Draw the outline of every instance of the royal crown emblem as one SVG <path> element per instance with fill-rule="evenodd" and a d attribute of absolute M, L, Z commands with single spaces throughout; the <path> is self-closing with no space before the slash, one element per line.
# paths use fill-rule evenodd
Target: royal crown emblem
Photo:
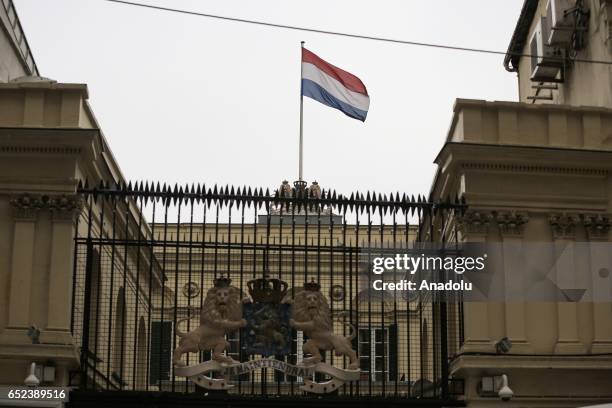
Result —
<path fill-rule="evenodd" d="M 231 284 L 232 280 L 228 277 L 218 277 L 220 278 L 215 278 L 213 282 L 214 283 L 214 287 L 219 288 L 227 288 L 231 286 Z"/>
<path fill-rule="evenodd" d="M 287 292 L 288 284 L 280 279 L 275 278 L 271 279 L 266 277 L 262 278 L 256 279 L 247 282 L 249 294 L 255 303 L 281 303 Z"/>
<path fill-rule="evenodd" d="M 314 279 L 310 281 L 312 282 L 308 282 L 304 284 L 304 290 L 309 291 L 316 292 L 320 291 L 321 287 L 319 283 L 315 282 Z"/>

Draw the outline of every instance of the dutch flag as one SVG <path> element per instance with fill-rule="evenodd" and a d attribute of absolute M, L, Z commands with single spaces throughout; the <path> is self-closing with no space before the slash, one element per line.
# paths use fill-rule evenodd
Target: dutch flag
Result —
<path fill-rule="evenodd" d="M 327 62 L 305 48 L 302 48 L 302 70 L 301 91 L 303 96 L 309 97 L 326 105 L 339 110 L 348 116 L 365 122 L 369 106 L 369 97 L 365 86 L 359 78 Z"/>

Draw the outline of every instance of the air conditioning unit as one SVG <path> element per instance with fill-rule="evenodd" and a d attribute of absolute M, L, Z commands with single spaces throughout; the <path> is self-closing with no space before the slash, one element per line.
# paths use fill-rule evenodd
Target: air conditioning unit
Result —
<path fill-rule="evenodd" d="M 563 53 L 561 49 L 548 45 L 545 39 L 549 32 L 546 17 L 540 17 L 529 42 L 529 53 L 531 56 L 531 81 L 537 81 L 558 82 L 561 80 L 560 75 L 563 68 Z"/>
<path fill-rule="evenodd" d="M 547 37 L 546 37 L 548 45 L 568 45 L 571 40 L 572 34 L 575 28 L 575 20 L 574 13 L 570 12 L 575 8 L 575 0 L 549 0 L 546 9 L 546 18 L 550 29 Z"/>

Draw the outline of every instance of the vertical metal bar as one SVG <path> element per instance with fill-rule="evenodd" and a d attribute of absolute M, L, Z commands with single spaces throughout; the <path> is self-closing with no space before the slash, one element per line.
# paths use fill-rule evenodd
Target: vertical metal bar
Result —
<path fill-rule="evenodd" d="M 395 380 L 394 387 L 394 396 L 398 397 L 398 386 L 400 379 L 399 370 L 400 364 L 399 335 L 398 310 L 397 291 L 393 291 L 393 317 L 395 328 L 395 332 L 397 337 L 394 342 L 395 346 L 395 351 L 394 349 L 396 363 L 394 376 Z M 396 219 L 397 211 L 397 207 L 392 208 L 392 242 L 394 253 L 397 253 L 397 224 Z M 397 272 L 394 268 L 394 281 L 398 282 Z M 408 312 L 406 312 L 407 316 L 406 317 L 407 324 L 409 325 Z"/>
<path fill-rule="evenodd" d="M 258 209 L 256 204 L 254 204 L 254 214 L 253 237 L 253 251 L 252 274 L 252 278 L 256 280 L 257 268 L 257 234 L 258 236 L 257 230 L 259 220 L 258 219 Z"/>
<path fill-rule="evenodd" d="M 174 266 L 174 295 L 173 316 L 173 325 L 176 333 L 178 316 L 178 294 L 179 268 L 180 246 L 179 246 L 181 239 L 180 235 L 181 233 L 181 212 L 183 199 L 182 194 L 175 203 L 177 206 L 177 215 L 176 228 L 175 243 Z M 176 377 L 174 373 L 174 364 L 171 364 L 171 369 L 172 373 L 171 378 L 171 388 L 173 392 L 175 391 L 176 381 Z M 172 347 L 173 351 L 177 347 L 176 342 L 176 335 L 172 335 Z"/>
<path fill-rule="evenodd" d="M 93 360 L 93 375 L 92 382 L 94 391 L 96 389 L 97 379 L 96 379 L 98 372 L 97 368 L 98 360 L 97 356 L 98 352 L 98 343 L 99 337 L 98 335 L 100 319 L 100 289 L 102 270 L 102 263 L 103 245 L 102 243 L 104 235 L 104 208 L 106 200 L 104 196 L 101 197 L 99 239 L 100 237 L 100 242 L 98 246 L 97 270 L 96 283 L 96 303 L 95 312 L 96 310 L 94 333 L 94 353 L 96 357 Z M 91 319 L 91 314 L 87 315 L 87 319 Z"/>
<path fill-rule="evenodd" d="M 91 289 L 91 280 L 92 264 L 93 246 L 89 237 L 87 241 L 87 246 L 85 276 L 83 323 L 83 330 L 81 352 L 81 365 L 82 369 L 80 383 L 81 381 L 81 388 L 85 390 L 87 386 L 88 356 L 89 344 L 89 324 Z"/>
<path fill-rule="evenodd" d="M 123 279 L 122 284 L 123 290 L 121 294 L 122 298 L 121 300 L 122 306 L 120 321 L 121 321 L 120 344 L 119 374 L 120 382 L 120 389 L 124 389 L 124 374 L 125 340 L 125 327 L 129 308 L 126 301 L 126 293 L 128 289 L 127 280 L 127 271 L 128 245 L 124 245 L 123 258 L 123 268 L 122 266 Z M 127 195 L 123 194 L 121 196 L 122 202 L 125 207 L 125 226 L 124 239 L 127 241 L 129 237 L 130 220 L 131 216 L 129 206 L 130 204 Z"/>
<path fill-rule="evenodd" d="M 79 241 L 79 228 L 81 216 L 81 213 L 77 213 L 74 224 L 74 236 L 73 259 L 73 273 L 72 280 L 71 303 L 72 309 L 71 314 L 70 327 L 70 331 L 73 336 L 75 335 L 75 314 L 77 309 L 75 304 L 76 298 L 76 284 L 79 277 L 78 274 L 78 256 L 80 244 Z M 83 196 L 86 198 L 89 196 Z M 77 190 L 77 194 L 79 193 Z"/>
<path fill-rule="evenodd" d="M 215 200 L 215 207 L 216 211 L 215 216 L 215 231 L 214 248 L 213 271 L 213 275 L 215 279 L 218 277 L 218 258 L 219 236 L 219 208 L 221 204 L 220 200 Z"/>
<path fill-rule="evenodd" d="M 240 235 L 240 256 L 239 275 L 240 282 L 239 286 L 241 291 L 241 294 L 244 289 L 244 239 L 245 217 L 245 211 L 246 203 L 240 201 L 238 205 L 241 205 L 241 212 Z M 243 332 L 241 329 L 239 332 L 239 346 L 241 361 L 243 356 L 242 350 L 243 336 Z M 238 394 L 242 394 L 242 374 L 238 378 Z"/>
<path fill-rule="evenodd" d="M 296 206 L 293 201 L 291 204 L 291 287 L 292 293 L 291 291 L 292 302 L 294 298 L 296 293 L 296 264 L 295 260 L 296 256 L 295 251 L 295 234 L 296 230 L 295 211 Z M 292 340 L 296 342 L 296 355 L 292 357 L 291 363 L 295 365 L 298 361 L 298 357 L 297 353 L 301 348 L 297 347 L 298 345 L 297 330 L 291 329 L 292 336 Z M 291 376 L 290 383 L 290 395 L 294 395 L 295 377 Z"/>
<path fill-rule="evenodd" d="M 142 227 L 142 217 L 143 206 L 141 197 L 136 197 L 138 204 L 138 210 L 139 214 L 138 219 L 136 252 L 136 271 L 135 294 L 134 330 L 133 353 L 133 365 L 132 388 L 136 391 L 137 383 L 137 359 L 139 344 L 139 305 L 140 283 L 140 263 Z"/>
<path fill-rule="evenodd" d="M 447 332 L 448 328 L 447 313 L 447 303 L 446 294 L 442 294 L 439 305 L 440 309 L 440 315 L 439 322 L 440 332 L 441 370 L 442 386 L 441 390 L 443 399 L 448 399 L 448 382 L 449 378 L 448 365 L 448 343 Z M 445 238 L 446 234 L 444 230 L 441 237 L 441 244 L 444 250 L 446 250 L 446 240 Z M 443 229 L 445 226 L 445 210 L 440 211 L 441 217 L 440 221 Z M 444 274 L 444 270 L 440 270 L 440 274 Z M 442 281 L 446 276 L 442 276 Z"/>
<path fill-rule="evenodd" d="M 347 257 L 346 234 L 346 211 L 343 211 L 342 217 L 341 232 L 342 263 L 342 285 L 344 292 L 344 296 L 342 300 L 343 310 L 346 310 L 347 302 L 347 296 L 349 299 L 349 323 L 352 323 L 354 316 L 353 317 L 352 298 L 353 294 L 351 276 L 351 271 L 349 271 L 348 286 L 347 283 Z M 347 368 L 347 359 L 345 355 L 343 358 L 343 368 Z M 349 393 L 352 394 L 353 388 L 353 382 L 349 382 Z M 346 382 L 343 386 L 343 393 L 347 395 L 347 385 Z M 354 333 L 356 336 L 358 333 Z"/>
<path fill-rule="evenodd" d="M 355 207 L 355 222 L 354 231 L 355 235 L 353 244 L 355 248 L 351 248 L 350 255 L 351 256 L 350 263 L 350 274 L 353 275 L 353 271 L 355 267 L 354 275 L 355 279 L 354 290 L 356 295 L 355 298 L 355 303 L 354 307 L 356 312 L 355 315 L 355 326 L 357 334 L 357 353 L 360 354 L 359 346 L 360 344 L 360 306 L 361 302 L 360 295 L 361 297 L 360 278 L 360 263 L 359 240 L 360 230 L 359 209 Z M 359 396 L 361 392 L 360 388 L 361 382 L 361 377 L 356 386 L 356 394 Z M 355 256 L 353 260 L 352 257 L 354 252 Z M 360 365 L 361 367 L 361 360 Z"/>
<path fill-rule="evenodd" d="M 386 359 L 389 356 L 386 350 L 389 345 L 389 340 L 390 332 L 388 333 L 388 329 L 385 324 L 385 291 L 381 291 L 382 295 L 381 304 L 381 311 L 382 355 L 382 395 L 386 395 L 386 378 L 388 374 L 387 370 Z M 379 219 L 379 226 L 380 240 L 379 244 L 380 248 L 380 255 L 384 256 L 384 230 L 383 209 L 382 205 L 378 204 Z M 384 273 L 382 276 L 384 282 Z"/>
<path fill-rule="evenodd" d="M 94 196 L 90 196 L 89 200 L 87 234 L 85 285 L 84 308 L 82 319 L 83 319 L 83 323 L 82 330 L 83 330 L 81 363 L 83 374 L 81 381 L 81 386 L 85 389 L 87 389 L 88 352 L 89 348 L 90 301 L 91 285 L 91 280 L 89 283 L 90 288 L 87 290 L 88 281 L 87 280 L 91 275 L 92 262 L 91 257 L 93 253 L 91 245 L 93 216 L 93 204 L 95 200 Z"/>
<path fill-rule="evenodd" d="M 284 207 L 282 202 L 279 210 L 279 240 L 277 248 L 278 275 L 278 279 L 282 280 L 282 255 L 283 249 L 282 251 L 283 242 L 282 244 L 283 232 L 283 213 Z M 281 394 L 281 373 L 275 373 L 277 380 L 277 395 L 280 396 Z M 288 361 L 288 355 L 282 356 L 275 356 L 286 362 Z"/>
<path fill-rule="evenodd" d="M 375 338 L 372 328 L 372 301 L 371 297 L 372 291 L 371 271 L 368 269 L 367 278 L 368 283 L 367 287 L 368 305 L 368 331 L 370 334 L 370 338 Z M 376 347 L 375 342 L 371 344 L 370 355 L 370 374 L 368 384 L 368 395 L 372 397 L 373 386 L 373 382 L 375 379 Z M 372 246 L 371 235 L 372 230 L 371 211 L 369 206 L 366 206 L 367 222 L 367 245 L 368 265 L 371 265 L 372 260 L 371 259 Z"/>
<path fill-rule="evenodd" d="M 265 206 L 267 214 L 266 217 L 266 229 L 265 244 L 263 264 L 263 271 L 262 276 L 265 280 L 270 270 L 269 264 L 270 260 L 270 245 L 271 225 L 270 202 L 270 197 L 265 196 Z M 262 395 L 267 395 L 267 388 L 268 372 L 267 368 L 262 368 Z M 272 372 L 274 371 L 272 368 Z"/>
<path fill-rule="evenodd" d="M 256 279 L 257 265 L 257 228 L 259 220 L 258 219 L 258 210 L 257 203 L 253 201 L 254 209 L 254 213 L 253 236 L 253 246 L 252 269 L 252 279 Z M 252 371 L 250 375 L 251 377 L 251 394 L 254 395 L 255 393 L 255 381 L 257 374 L 255 371 Z M 252 355 L 249 359 L 253 359 Z"/>
<path fill-rule="evenodd" d="M 323 283 L 321 280 L 321 254 L 322 250 L 321 245 L 321 209 L 318 201 L 315 205 L 317 217 L 317 233 L 316 240 L 317 238 L 316 249 L 316 276 L 317 281 L 323 289 Z M 324 351 L 321 354 L 323 362 L 326 362 L 328 355 L 334 353 L 328 353 Z M 330 310 L 332 321 L 332 331 L 334 326 L 333 312 L 332 307 L 333 300 L 330 304 Z"/>
<path fill-rule="evenodd" d="M 206 248 L 206 238 L 207 216 L 207 205 L 205 187 L 202 188 L 204 197 L 202 199 L 203 212 L 202 217 L 201 249 L 200 270 L 200 283 L 201 291 L 200 289 L 199 309 L 201 312 L 203 305 L 204 301 L 205 283 L 206 283 L 205 276 L 205 270 Z M 202 350 L 199 354 L 199 362 L 202 362 L 204 357 L 204 352 L 209 350 Z"/>
<path fill-rule="evenodd" d="M 150 376 L 151 349 L 152 315 L 152 298 L 153 276 L 154 270 L 153 265 L 156 258 L 154 252 L 156 240 L 155 232 L 156 224 L 155 219 L 157 198 L 152 198 L 152 210 L 151 233 L 149 248 L 149 276 L 148 289 L 147 322 L 147 356 L 145 382 L 147 391 L 149 390 Z"/>
<path fill-rule="evenodd" d="M 419 348 L 420 370 L 420 374 L 419 378 L 424 379 L 423 371 L 424 359 L 424 352 L 423 348 L 427 349 L 427 344 L 424 344 L 423 337 L 423 297 L 419 293 L 419 303 L 418 307 L 419 313 Z M 419 235 L 420 235 L 422 224 L 422 216 L 420 208 L 418 214 L 419 220 L 418 224 L 419 228 Z M 420 396 L 422 397 L 424 394 L 424 381 L 420 381 Z M 417 274 L 421 275 L 420 270 Z"/>
<path fill-rule="evenodd" d="M 162 376 L 163 358 L 168 356 L 164 356 L 163 347 L 164 339 L 165 301 L 166 262 L 166 258 L 168 229 L 168 211 L 170 203 L 170 198 L 165 188 L 163 189 L 162 202 L 164 206 L 163 238 L 162 251 L 162 260 L 161 264 L 162 268 L 161 291 L 160 320 L 159 319 L 160 335 L 160 340 L 158 350 L 158 379 L 159 389 L 163 390 Z M 175 327 L 171 329 L 171 335 L 174 336 Z"/>
<path fill-rule="evenodd" d="M 438 370 L 439 354 L 437 346 L 438 339 L 437 338 L 438 310 L 439 300 L 437 294 L 433 293 L 431 301 L 431 321 L 432 319 L 431 329 L 428 326 L 428 330 L 431 330 L 432 337 L 431 345 L 432 355 L 432 377 L 434 385 L 433 396 L 437 398 L 438 389 L 437 385 L 438 375 Z M 429 246 L 431 250 L 433 248 L 435 230 L 434 211 L 432 205 L 428 205 Z M 438 271 L 436 271 L 435 268 L 431 271 L 432 281 L 439 281 Z"/>
<path fill-rule="evenodd" d="M 110 241 L 111 249 L 111 273 L 110 278 L 109 301 L 108 329 L 107 338 L 108 338 L 107 345 L 107 387 L 111 387 L 112 369 L 111 362 L 113 357 L 111 353 L 113 350 L 114 344 L 112 336 L 113 326 L 113 318 L 114 276 L 115 268 L 116 236 L 117 196 L 111 195 L 108 197 L 112 199 L 112 204 L 111 243 Z"/>
<path fill-rule="evenodd" d="M 309 218 L 308 205 L 306 201 L 304 204 L 304 247 L 303 245 L 304 251 L 304 268 L 303 272 L 304 276 L 304 284 L 308 282 L 308 244 L 308 234 Z"/>
<path fill-rule="evenodd" d="M 334 262 L 333 239 L 334 227 L 333 212 L 330 206 L 329 211 L 329 242 L 324 245 L 327 246 L 327 252 L 329 259 L 328 273 L 330 278 L 328 295 L 330 298 L 330 312 L 333 319 L 334 314 L 334 306 L 335 300 L 331 296 L 334 285 Z M 330 363 L 333 367 L 334 363 L 334 353 L 330 352 Z M 345 334 L 345 328 L 342 323 L 343 334 Z M 319 219 L 320 217 L 321 207 L 319 207 Z"/>
<path fill-rule="evenodd" d="M 228 204 L 228 227 L 227 232 L 228 240 L 227 238 L 228 243 L 227 247 L 226 270 L 227 277 L 230 278 L 231 266 L 231 258 L 232 236 L 232 212 L 233 202 L 229 201 Z"/>
<path fill-rule="evenodd" d="M 406 337 L 407 359 L 407 371 L 405 380 L 407 384 L 407 396 L 410 397 L 411 395 L 411 386 L 410 386 L 412 374 L 411 369 L 411 350 L 412 352 L 411 344 L 410 311 L 410 296 L 406 296 L 405 300 L 405 304 L 406 312 L 405 310 L 406 320 Z M 407 251 L 411 250 L 411 247 L 409 231 L 410 230 L 409 213 L 410 207 L 406 207 L 404 214 L 404 235 L 405 247 Z"/>
<path fill-rule="evenodd" d="M 318 203 L 314 205 L 316 205 L 317 217 L 317 236 L 316 255 L 317 253 L 316 266 L 317 282 L 321 284 L 321 209 Z"/>
<path fill-rule="evenodd" d="M 264 237 L 261 237 L 259 242 L 261 247 L 263 247 L 262 266 L 262 274 L 265 279 L 267 267 L 267 246 L 264 242 Z M 267 368 L 261 368 L 260 371 L 261 375 L 260 386 L 260 391 L 262 396 L 265 396 L 267 393 Z"/>
<path fill-rule="evenodd" d="M 193 230 L 194 208 L 194 201 L 192 197 L 189 201 L 190 205 L 189 218 L 189 234 L 188 257 L 188 277 L 187 282 L 188 286 L 188 290 L 190 290 L 192 282 L 192 275 L 193 247 L 194 243 L 193 238 Z M 191 310 L 192 312 L 191 303 L 192 295 L 188 292 L 187 301 L 187 317 L 191 317 Z M 189 388 L 189 382 L 187 377 L 184 382 L 185 390 L 183 391 L 188 392 Z M 191 331 L 191 319 L 187 319 L 187 332 Z M 186 360 L 186 364 L 189 365 L 190 363 L 190 358 L 189 353 L 187 353 Z M 174 306 L 178 309 L 178 304 Z"/>

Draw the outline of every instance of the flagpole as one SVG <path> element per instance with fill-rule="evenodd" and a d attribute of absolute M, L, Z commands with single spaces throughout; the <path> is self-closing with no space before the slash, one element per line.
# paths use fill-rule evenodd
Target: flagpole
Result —
<path fill-rule="evenodd" d="M 299 145 L 299 178 L 298 176 L 299 181 L 303 181 L 303 97 L 302 80 L 303 76 L 302 59 L 302 50 L 306 41 L 301 41 L 300 68 L 301 66 L 300 73 L 301 71 L 300 82 L 300 122 Z"/>

